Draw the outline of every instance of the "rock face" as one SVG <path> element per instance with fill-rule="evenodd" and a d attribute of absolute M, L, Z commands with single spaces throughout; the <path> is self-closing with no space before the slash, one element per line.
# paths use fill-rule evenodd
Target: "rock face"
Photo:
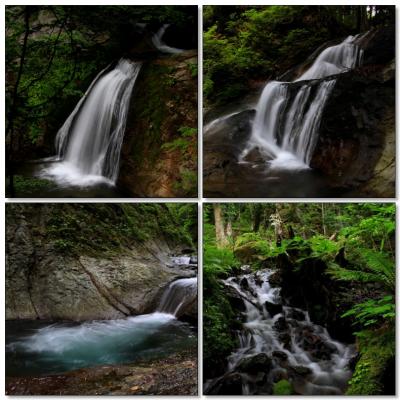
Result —
<path fill-rule="evenodd" d="M 385 171 L 386 181 L 389 187 L 379 190 L 388 197 L 394 196 L 394 169 L 395 165 L 394 128 L 394 83 L 387 82 L 387 85 L 363 75 L 367 67 L 358 70 L 343 74 L 338 77 L 333 91 L 324 110 L 318 143 L 312 159 L 311 166 L 321 171 L 332 178 L 338 185 L 351 188 L 361 186 L 375 176 L 379 170 Z M 387 167 L 391 170 L 393 174 L 388 174 Z"/>
<path fill-rule="evenodd" d="M 118 185 L 130 195 L 145 197 L 162 197 L 197 196 L 197 52 L 193 50 L 174 55 L 145 62 L 135 85 L 122 148 L 119 180 Z"/>
<path fill-rule="evenodd" d="M 181 277 L 194 276 L 193 270 L 177 267 L 171 268 L 166 266 L 165 260 L 172 251 L 170 245 L 162 239 L 142 243 L 134 242 L 127 248 L 108 254 L 68 254 L 60 251 L 46 235 L 49 221 L 57 212 L 68 212 L 62 205 L 37 208 L 34 214 L 23 205 L 7 205 L 6 252 L 6 319 L 62 319 L 70 320 L 111 319 L 151 312 L 156 309 L 161 295 L 171 281 Z M 96 239 L 88 237 L 88 241 Z"/>
<path fill-rule="evenodd" d="M 371 31 L 361 40 L 360 45 L 364 50 L 363 65 L 353 71 L 339 75 L 333 91 L 324 109 L 318 142 L 312 159 L 311 166 L 320 170 L 335 180 L 338 185 L 351 188 L 360 187 L 358 196 L 374 197 L 393 197 L 395 184 L 395 63 L 395 36 L 394 27 L 389 26 L 381 29 Z M 356 191 L 350 195 L 357 196 Z"/>
<path fill-rule="evenodd" d="M 336 76 L 324 78 L 330 80 L 335 79 L 335 84 L 323 110 L 316 146 L 310 164 L 312 170 L 297 177 L 293 171 L 290 175 L 279 171 L 269 172 L 264 156 L 255 147 L 239 164 L 238 156 L 243 151 L 250 133 L 254 111 L 250 109 L 233 114 L 226 120 L 222 117 L 208 125 L 210 132 L 204 136 L 204 189 L 207 197 L 286 197 L 288 190 L 292 197 L 332 197 L 345 195 L 351 197 L 394 197 L 395 175 L 395 34 L 393 25 L 370 31 L 360 39 L 359 44 L 364 50 L 364 57 L 362 66 Z M 287 84 L 289 105 L 298 93 L 299 85 L 309 85 L 313 94 L 321 83 L 320 79 L 299 82 L 293 81 L 301 75 L 324 48 L 341 42 L 344 38 L 326 43 L 318 49 L 302 64 L 294 67 L 278 79 L 291 82 Z M 218 131 L 213 124 L 223 119 Z M 280 181 L 286 182 L 287 186 L 282 185 L 283 189 L 279 189 Z"/>

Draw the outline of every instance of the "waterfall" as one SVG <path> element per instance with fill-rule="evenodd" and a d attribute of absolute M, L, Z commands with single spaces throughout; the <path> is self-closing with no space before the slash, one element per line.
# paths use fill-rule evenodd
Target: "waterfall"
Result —
<path fill-rule="evenodd" d="M 326 48 L 315 60 L 309 69 L 302 74 L 294 83 L 275 81 L 268 82 L 264 88 L 256 108 L 256 114 L 250 139 L 240 158 L 244 162 L 248 153 L 256 148 L 269 163 L 272 168 L 303 169 L 308 169 L 318 137 L 318 132 L 324 107 L 332 92 L 336 81 L 334 75 L 341 73 L 360 65 L 362 58 L 362 50 L 354 43 L 357 37 L 349 36 L 340 44 Z M 300 82 L 301 81 L 320 79 L 319 83 Z"/>
<path fill-rule="evenodd" d="M 178 54 L 184 51 L 181 49 L 171 47 L 167 45 L 162 41 L 162 37 L 164 36 L 165 32 L 170 25 L 171 24 L 165 24 L 153 35 L 152 39 L 153 45 L 160 51 L 164 53 L 174 54 Z"/>
<path fill-rule="evenodd" d="M 347 383 L 352 374 L 348 366 L 350 360 L 355 354 L 353 346 L 347 346 L 332 339 L 326 329 L 312 322 L 307 311 L 292 307 L 284 306 L 280 297 L 280 289 L 271 287 L 269 280 L 274 271 L 269 270 L 252 274 L 247 274 L 237 277 L 228 278 L 224 283 L 238 293 L 245 305 L 243 329 L 238 333 L 240 347 L 228 357 L 228 373 L 235 372 L 240 372 L 242 383 L 242 394 L 263 394 L 263 386 L 267 392 L 274 382 L 287 378 L 293 386 L 297 394 L 314 395 L 343 394 L 346 388 Z M 263 369 L 267 376 L 258 379 L 254 370 L 244 368 L 245 361 L 261 355 L 266 360 L 270 360 Z M 207 390 L 221 382 L 223 377 L 206 383 Z"/>
<path fill-rule="evenodd" d="M 109 184 L 115 184 L 118 176 L 120 155 L 125 129 L 129 107 L 131 94 L 140 70 L 141 64 L 121 59 L 114 69 L 106 73 L 107 68 L 99 73 L 62 127 L 57 134 L 56 141 L 57 158 L 60 162 L 53 164 L 40 172 L 41 176 L 50 178 L 62 185 L 88 186 L 101 182 L 105 182 Z"/>
<path fill-rule="evenodd" d="M 157 310 L 158 312 L 170 314 L 177 316 L 181 315 L 186 309 L 196 301 L 197 297 L 197 278 L 186 278 L 182 279 L 179 279 L 171 283 L 167 289 L 162 296 Z"/>

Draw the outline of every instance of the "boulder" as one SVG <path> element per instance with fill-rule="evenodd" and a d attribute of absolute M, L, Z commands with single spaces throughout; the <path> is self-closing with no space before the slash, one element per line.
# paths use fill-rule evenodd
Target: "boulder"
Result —
<path fill-rule="evenodd" d="M 240 373 L 234 372 L 223 376 L 213 390 L 209 390 L 211 392 L 206 394 L 225 395 L 242 395 L 242 377 Z"/>
<path fill-rule="evenodd" d="M 277 304 L 267 301 L 265 301 L 264 306 L 266 310 L 267 310 L 271 317 L 273 317 L 278 314 L 282 313 L 283 308 L 281 304 Z"/>
<path fill-rule="evenodd" d="M 263 353 L 260 353 L 255 355 L 248 357 L 242 359 L 236 368 L 237 371 L 255 375 L 260 371 L 265 373 L 269 372 L 272 366 L 271 358 L 267 354 Z"/>
<path fill-rule="evenodd" d="M 229 286 L 225 286 L 225 288 L 224 293 L 232 308 L 233 309 L 238 311 L 243 312 L 247 309 L 246 308 L 243 298 L 239 295 L 235 289 Z"/>
<path fill-rule="evenodd" d="M 298 321 L 304 321 L 305 319 L 305 313 L 300 310 L 298 310 L 294 308 L 289 308 L 286 313 L 286 317 L 289 318 L 294 319 Z"/>
<path fill-rule="evenodd" d="M 274 324 L 274 329 L 280 332 L 286 331 L 288 329 L 288 325 L 286 319 L 283 317 L 279 317 L 277 321 Z"/>

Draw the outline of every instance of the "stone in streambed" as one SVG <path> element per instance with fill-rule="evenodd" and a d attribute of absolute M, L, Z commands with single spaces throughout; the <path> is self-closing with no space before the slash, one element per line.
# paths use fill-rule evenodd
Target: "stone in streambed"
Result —
<path fill-rule="evenodd" d="M 264 306 L 270 315 L 272 317 L 273 317 L 278 314 L 282 313 L 283 308 L 281 304 L 277 304 L 267 301 L 265 301 Z"/>
<path fill-rule="evenodd" d="M 260 371 L 265 372 L 269 372 L 272 366 L 271 358 L 265 353 L 260 353 L 253 356 L 247 357 L 241 360 L 237 367 L 236 366 L 237 371 L 256 375 Z"/>

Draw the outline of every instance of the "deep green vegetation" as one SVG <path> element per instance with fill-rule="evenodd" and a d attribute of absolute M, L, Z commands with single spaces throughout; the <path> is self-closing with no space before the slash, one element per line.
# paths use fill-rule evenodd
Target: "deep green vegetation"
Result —
<path fill-rule="evenodd" d="M 325 309 L 323 297 L 306 294 L 315 301 L 307 306 L 310 316 L 330 329 L 336 335 L 356 341 L 358 356 L 353 375 L 346 393 L 355 395 L 394 394 L 395 316 L 395 205 L 371 203 L 363 204 L 288 204 L 217 204 L 205 206 L 204 243 L 204 353 L 205 377 L 218 376 L 226 358 L 238 345 L 234 332 L 239 318 L 226 298 L 226 289 L 220 280 L 236 274 L 240 265 L 249 264 L 254 271 L 265 268 L 279 269 L 286 268 L 284 276 L 296 275 L 296 287 L 306 284 L 310 277 L 323 283 L 329 303 L 334 304 L 334 312 Z M 274 385 L 273 394 L 290 394 L 292 389 L 288 381 L 282 380 Z M 319 288 L 317 282 L 313 282 L 305 289 L 310 292 Z M 337 311 L 340 315 L 335 321 Z"/>
<path fill-rule="evenodd" d="M 376 6 L 283 6 L 204 6 L 204 93 L 206 104 L 215 103 L 225 103 L 246 93 L 257 80 L 265 81 L 269 79 L 274 79 L 302 61 L 324 42 L 364 31 L 376 25 L 394 22 L 394 7 Z"/>
<path fill-rule="evenodd" d="M 6 90 L 7 134 L 14 134 L 13 143 L 28 140 L 36 142 L 42 138 L 46 126 L 60 118 L 65 119 L 70 111 L 68 105 L 75 104 L 96 74 L 113 60 L 131 50 L 135 33 L 132 29 L 135 22 L 145 22 L 155 25 L 168 22 L 183 26 L 193 23 L 193 18 L 185 7 L 180 8 L 169 6 L 159 7 L 145 6 L 141 7 L 121 6 L 88 7 L 64 6 L 6 6 L 6 51 L 7 81 Z"/>
<path fill-rule="evenodd" d="M 197 48 L 197 17 L 197 7 L 188 6 L 6 6 L 6 15 L 6 170 L 8 178 L 8 194 L 13 197 L 22 187 L 13 181 L 21 162 L 55 155 L 54 139 L 57 132 L 99 72 L 123 56 L 146 64 L 143 79 L 150 75 L 145 97 L 142 96 L 143 107 L 136 111 L 143 118 L 142 127 L 151 126 L 145 134 L 157 143 L 151 147 L 155 154 L 145 154 L 145 158 L 157 157 L 162 143 L 171 138 L 162 136 L 160 128 L 166 116 L 165 103 L 168 99 L 168 90 L 175 90 L 172 67 L 151 64 L 151 60 L 160 56 L 151 44 L 151 34 L 159 29 L 161 25 L 167 23 L 173 25 L 166 35 L 169 44 L 185 49 Z M 190 74 L 195 78 L 197 65 L 194 60 L 190 66 Z M 179 132 L 170 132 L 171 137 L 178 136 Z M 146 118 L 152 118 L 151 123 L 146 123 Z M 133 158 L 143 157 L 135 153 Z M 142 24 L 147 24 L 144 33 Z M 192 185 L 189 190 L 193 192 Z"/>
<path fill-rule="evenodd" d="M 100 253 L 117 253 L 129 248 L 134 241 L 144 244 L 148 241 L 165 240 L 173 246 L 179 244 L 184 244 L 192 248 L 197 248 L 197 208 L 195 204 L 179 204 L 170 203 L 166 204 L 80 204 L 46 205 L 40 204 L 30 205 L 25 212 L 33 218 L 40 214 L 37 209 L 47 207 L 45 214 L 48 222 L 44 231 L 37 232 L 38 235 L 43 235 L 44 240 L 52 244 L 58 251 L 71 255 L 79 255 L 84 253 L 96 255 Z M 11 215 L 13 207 L 20 207 L 16 205 L 9 205 L 8 209 Z"/>

